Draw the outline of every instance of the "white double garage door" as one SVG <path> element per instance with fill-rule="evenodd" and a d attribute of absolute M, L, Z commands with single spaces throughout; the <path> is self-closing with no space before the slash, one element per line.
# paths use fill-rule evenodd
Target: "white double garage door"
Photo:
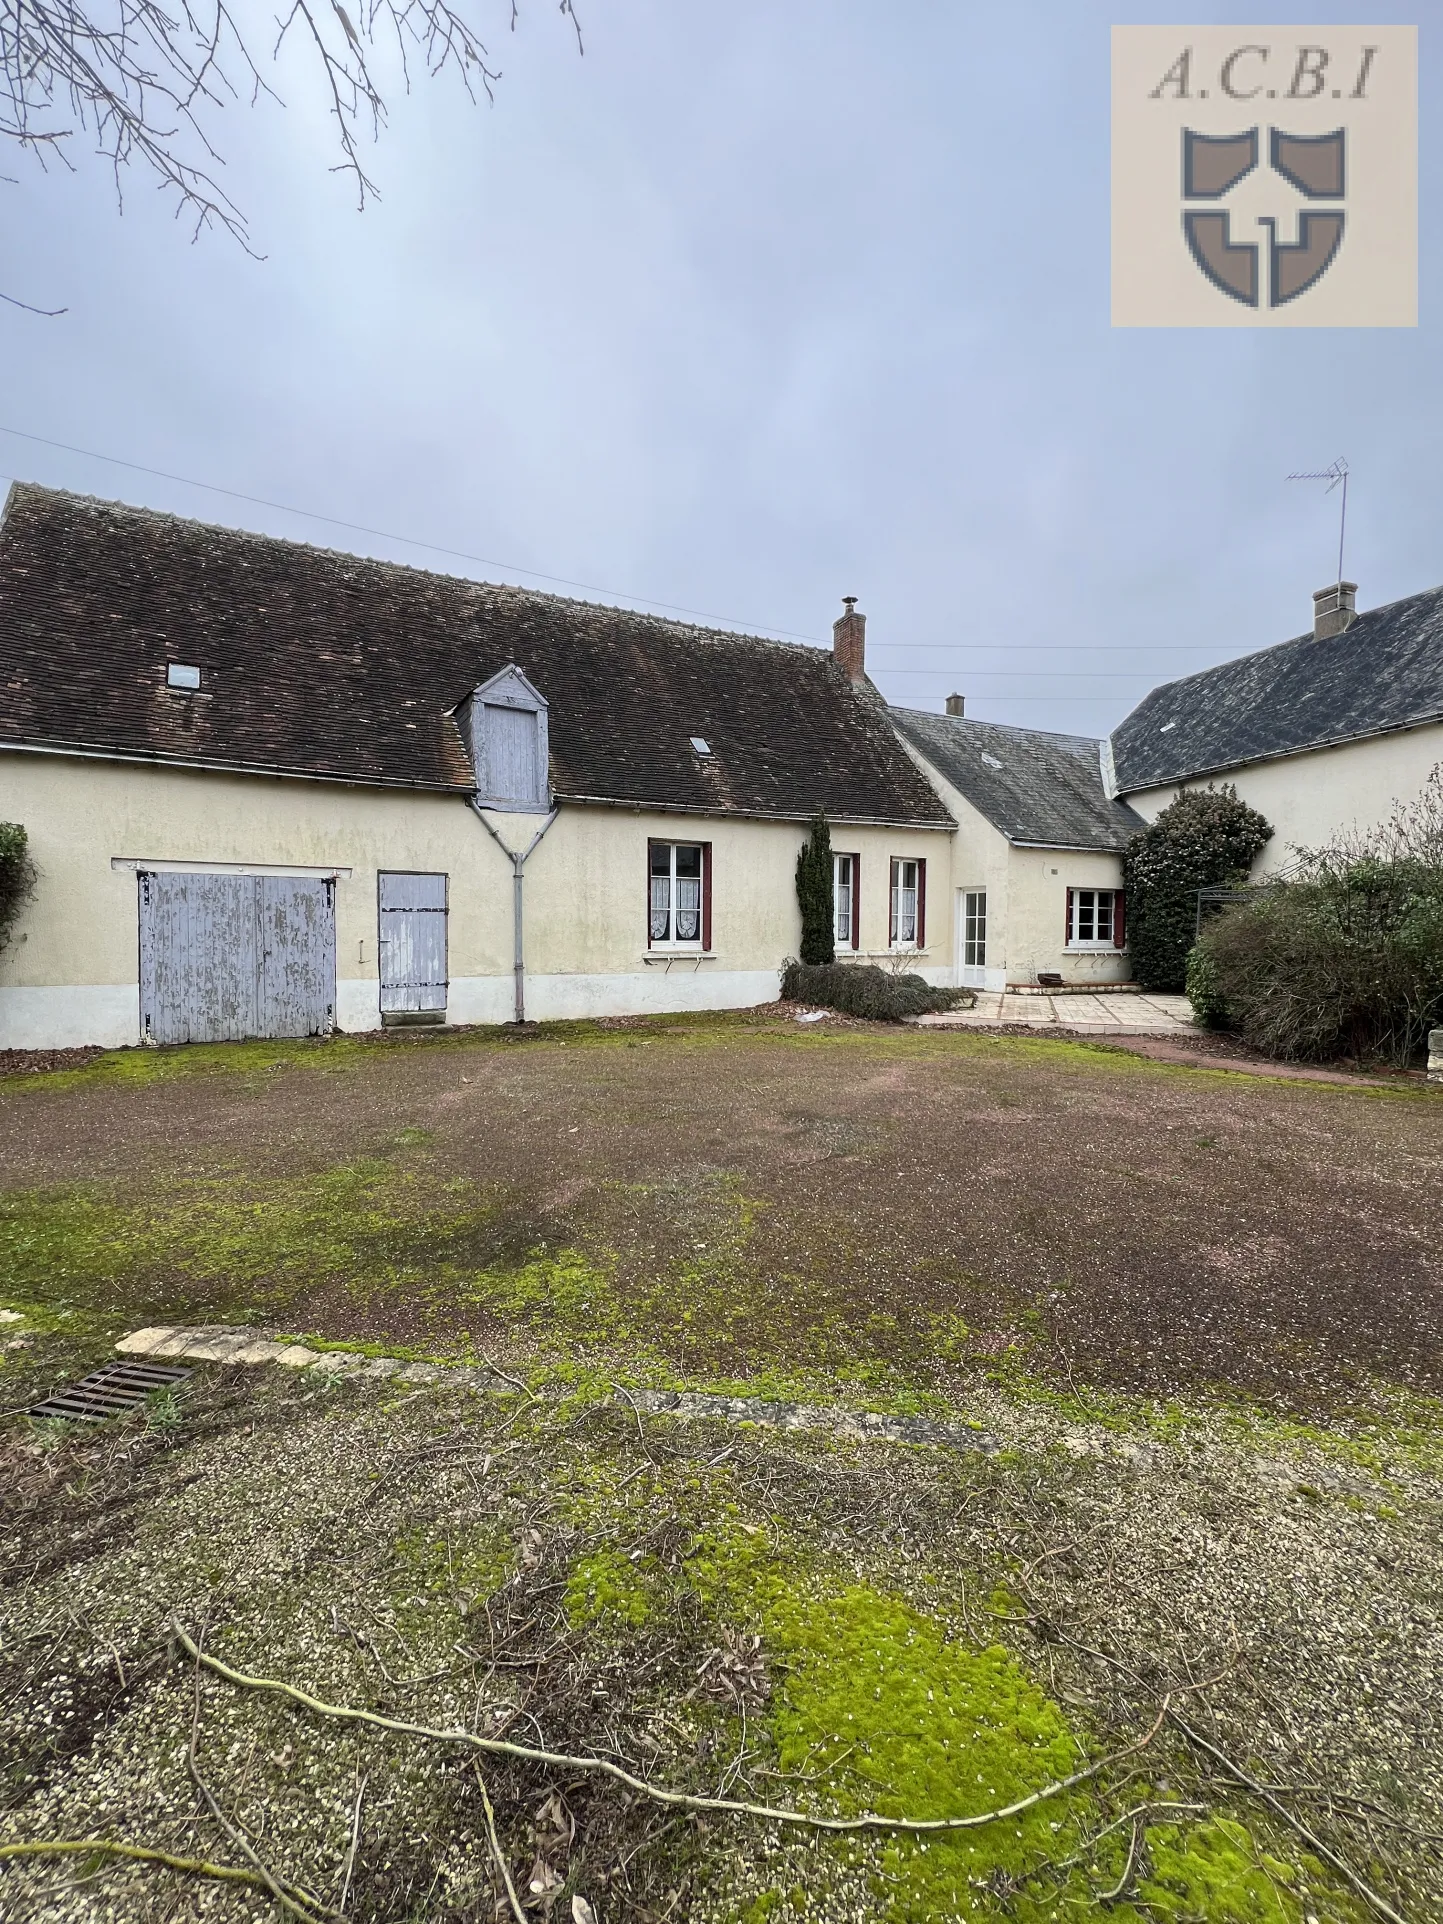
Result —
<path fill-rule="evenodd" d="M 141 870 L 138 877 L 141 1036 L 155 1044 L 325 1035 L 334 1028 L 336 999 L 336 882 L 333 877 Z M 383 871 L 378 880 L 378 949 L 382 1019 L 418 1015 L 444 1019 L 447 989 L 447 876 Z"/>

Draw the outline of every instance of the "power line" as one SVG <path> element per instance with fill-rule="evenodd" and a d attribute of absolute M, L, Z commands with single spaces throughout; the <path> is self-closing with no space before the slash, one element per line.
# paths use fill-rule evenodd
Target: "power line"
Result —
<path fill-rule="evenodd" d="M 222 486 L 43 437 L 0 423 L 0 433 L 47 447 L 213 493 L 379 539 L 410 546 L 472 564 L 638 604 L 643 607 L 659 609 L 825 647 L 822 638 L 657 601 L 570 578 L 561 577 L 373 527 Z"/>
<path fill-rule="evenodd" d="M 652 608 L 823 647 L 827 645 L 823 638 L 651 599 L 485 557 L 289 504 L 47 438 L 0 423 L 0 433 L 57 450 L 327 525 L 485 567 Z M 1077 644 L 912 644 L 904 642 L 872 641 L 871 649 L 955 654 L 1004 647 L 1010 652 L 1085 652 Z M 1126 676 L 1129 671 L 1061 671 L 1074 678 L 1091 679 Z M 885 670 L 890 675 L 946 675 L 946 669 L 897 669 Z M 1116 644 L 1111 647 L 1157 656 L 1161 651 L 1134 644 Z M 1045 671 L 1026 671 L 1029 679 L 1054 679 L 1054 675 Z M 1009 670 L 976 668 L 970 674 L 1007 674 Z"/>

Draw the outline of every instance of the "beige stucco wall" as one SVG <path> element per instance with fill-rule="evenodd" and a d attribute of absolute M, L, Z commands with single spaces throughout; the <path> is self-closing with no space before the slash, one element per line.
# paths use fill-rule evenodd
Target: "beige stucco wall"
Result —
<path fill-rule="evenodd" d="M 1088 951 L 1066 949 L 1066 908 L 1068 887 L 1120 888 L 1122 863 L 1117 855 L 1076 850 L 1016 848 L 924 757 L 904 743 L 938 792 L 959 826 L 953 841 L 949 916 L 954 944 L 961 938 L 958 926 L 961 892 L 984 888 L 988 894 L 987 989 L 1034 981 L 1038 972 L 1060 973 L 1068 983 L 1103 983 L 1130 979 L 1127 950 Z M 961 949 L 957 949 L 957 980 L 961 981 Z"/>
<path fill-rule="evenodd" d="M 337 1023 L 351 1030 L 378 1026 L 377 870 L 415 868 L 449 875 L 449 1019 L 466 1022 L 509 1021 L 513 1011 L 512 867 L 461 798 L 257 776 L 235 776 L 61 756 L 0 752 L 0 819 L 24 823 L 39 873 L 39 886 L 0 962 L 0 1048 L 134 1043 L 139 1037 L 137 880 L 114 861 L 250 864 L 341 871 L 337 884 Z M 776 996 L 779 962 L 800 944 L 793 872 L 804 825 L 671 815 L 629 809 L 564 808 L 526 867 L 527 1014 L 535 1018 L 749 1005 Z M 707 960 L 646 961 L 647 843 L 650 837 L 713 843 L 713 955 Z M 837 827 L 836 843 L 862 855 L 863 929 L 885 937 L 890 856 L 924 856 L 933 874 L 946 875 L 950 836 L 941 832 Z M 945 915 L 930 929 L 923 969 L 939 981 L 952 979 L 951 926 Z M 544 817 L 491 816 L 508 845 L 525 845 Z"/>
<path fill-rule="evenodd" d="M 1262 813 L 1276 831 L 1254 867 L 1259 876 L 1289 865 L 1297 848 L 1318 848 L 1341 836 L 1385 823 L 1398 804 L 1416 800 L 1433 768 L 1443 761 L 1443 724 L 1432 725 L 1249 765 L 1214 778 L 1234 785 L 1242 799 Z M 1127 801 L 1150 821 L 1178 795 L 1178 784 L 1126 794 Z M 1205 780 L 1182 785 L 1193 788 L 1209 786 Z"/>

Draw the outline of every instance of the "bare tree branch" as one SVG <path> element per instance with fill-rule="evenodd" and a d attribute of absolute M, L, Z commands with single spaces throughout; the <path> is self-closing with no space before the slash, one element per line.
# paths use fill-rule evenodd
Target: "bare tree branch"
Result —
<path fill-rule="evenodd" d="M 215 112 L 230 101 L 276 94 L 252 56 L 248 39 L 226 0 L 0 0 L 0 134 L 44 167 L 51 156 L 73 168 L 69 142 L 86 137 L 111 168 L 120 200 L 126 171 L 139 164 L 174 196 L 177 216 L 192 223 L 192 239 L 208 228 L 221 228 L 252 252 L 247 218 L 216 177 L 223 163 L 207 131 Z M 474 102 L 479 88 L 490 99 L 500 74 L 475 23 L 446 0 L 354 0 L 355 19 L 342 0 L 293 0 L 272 46 L 272 59 L 295 31 L 322 77 L 341 153 L 335 170 L 353 176 L 360 208 L 378 190 L 360 161 L 360 140 L 378 135 L 386 119 L 386 103 L 371 67 L 380 33 L 395 40 L 408 90 L 412 54 L 431 78 L 453 70 Z M 560 13 L 571 20 L 581 49 L 580 26 L 572 0 L 560 0 Z M 510 25 L 517 23 L 517 0 L 512 0 Z"/>

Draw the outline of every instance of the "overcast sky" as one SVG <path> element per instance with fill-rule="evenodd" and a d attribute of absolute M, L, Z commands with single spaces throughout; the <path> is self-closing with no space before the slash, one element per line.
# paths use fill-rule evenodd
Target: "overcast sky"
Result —
<path fill-rule="evenodd" d="M 1421 325 L 1415 330 L 1113 330 L 1109 323 L 1109 28 L 1113 20 L 1230 20 L 1237 6 L 1099 6 L 1090 1 L 579 0 L 585 56 L 551 0 L 522 0 L 518 31 L 506 32 L 507 0 L 474 0 L 505 71 L 493 106 L 470 107 L 454 82 L 418 83 L 369 158 L 384 199 L 358 216 L 310 77 L 289 61 L 279 83 L 287 105 L 231 106 L 211 124 L 264 262 L 215 233 L 193 245 L 144 175 L 130 177 L 123 217 L 100 164 L 42 176 L 20 155 L 1 153 L 0 288 L 69 313 L 48 321 L 0 305 L 0 424 L 485 559 L 472 564 L 0 434 L 0 473 L 490 579 L 566 578 L 590 599 L 676 604 L 715 621 L 822 640 L 847 593 L 868 613 L 869 668 L 889 700 L 936 709 L 955 688 L 983 718 L 1102 734 L 1154 683 L 1299 632 L 1336 565 L 1337 497 L 1283 477 L 1345 454 L 1351 465 L 1348 565 L 1363 607 L 1443 582 L 1443 416 L 1435 35 L 1421 29 Z M 1421 13 L 1368 1 L 1269 3 L 1271 21 L 1392 21 Z"/>

